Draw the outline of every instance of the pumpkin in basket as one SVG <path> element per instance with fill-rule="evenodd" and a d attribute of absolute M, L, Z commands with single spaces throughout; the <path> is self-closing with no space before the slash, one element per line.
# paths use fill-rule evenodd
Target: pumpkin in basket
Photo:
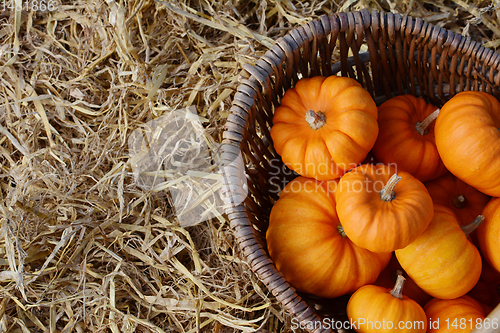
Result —
<path fill-rule="evenodd" d="M 337 204 L 337 212 L 346 234 L 355 244 L 374 252 L 391 252 L 406 246 L 423 233 L 429 224 L 434 214 L 432 200 L 423 183 L 407 172 L 396 173 L 396 169 L 392 166 L 380 164 L 366 164 L 357 167 L 344 175 L 340 180 L 336 196 Z"/>
<path fill-rule="evenodd" d="M 489 201 L 490 197 L 464 182 L 449 172 L 448 172 L 438 178 L 424 183 L 430 195 L 433 200 L 434 204 L 441 205 L 451 209 L 455 213 L 460 225 L 466 225 L 473 221 L 477 216 L 481 214 L 484 208 Z"/>
<path fill-rule="evenodd" d="M 482 222 L 483 216 L 479 217 L 467 227 L 463 227 L 466 231 L 461 228 L 454 213 L 444 206 L 434 205 L 434 217 L 425 232 L 409 245 L 404 248 L 395 251 L 396 257 L 403 268 L 418 286 L 427 293 L 435 298 L 450 299 L 461 297 L 471 290 L 478 281 L 481 273 L 482 263 L 480 254 L 476 247 L 467 239 L 468 234 Z"/>
<path fill-rule="evenodd" d="M 468 296 L 463 296 L 458 298 L 445 300 L 434 298 L 424 306 L 424 310 L 429 320 L 428 327 L 428 333 L 460 332 L 465 333 L 470 332 L 481 325 L 486 316 L 485 314 L 486 306 Z"/>
<path fill-rule="evenodd" d="M 421 181 L 427 181 L 439 177 L 447 171 L 439 155 L 435 144 L 434 131 L 434 121 L 440 113 L 436 106 L 427 103 L 424 99 L 415 97 L 411 95 L 400 95 L 392 98 L 383 103 L 378 109 L 379 134 L 373 149 L 374 154 L 379 161 L 385 164 L 397 164 L 398 170 L 408 172 Z"/>
<path fill-rule="evenodd" d="M 500 198 L 494 198 L 485 206 L 483 213 L 485 220 L 483 224 L 479 226 L 477 233 L 478 241 L 481 252 L 491 266 L 500 272 Z"/>
<path fill-rule="evenodd" d="M 444 104 L 436 121 L 435 128 L 436 145 L 443 162 L 449 171 L 462 180 L 482 192 L 491 196 L 500 197 L 500 102 L 493 96 L 485 92 L 473 91 L 466 91 L 456 95 Z"/>
<path fill-rule="evenodd" d="M 337 180 L 319 182 L 314 179 L 299 177 L 287 184 L 271 211 L 266 238 L 269 253 L 278 270 L 282 272 L 288 282 L 298 290 L 307 293 L 326 298 L 333 298 L 353 291 L 366 284 L 373 283 L 392 257 L 390 253 L 375 254 L 352 243 L 344 234 L 335 210 L 336 203 L 334 193 L 337 186 Z"/>
<path fill-rule="evenodd" d="M 295 87 L 287 90 L 274 114 L 271 134 L 276 152 L 281 156 L 284 163 L 291 169 L 304 176 L 322 180 L 336 179 L 361 162 L 372 148 L 378 135 L 377 114 L 377 107 L 370 94 L 355 80 L 350 78 L 334 76 L 326 77 L 317 76 L 312 78 L 305 78 L 298 81 Z"/>
<path fill-rule="evenodd" d="M 403 294 L 404 277 L 399 273 L 393 290 L 373 285 L 366 285 L 357 290 L 351 297 L 347 305 L 347 314 L 351 321 L 356 324 L 355 330 L 359 333 L 384 332 L 426 332 L 427 322 L 426 314 L 421 306 L 416 302 Z"/>

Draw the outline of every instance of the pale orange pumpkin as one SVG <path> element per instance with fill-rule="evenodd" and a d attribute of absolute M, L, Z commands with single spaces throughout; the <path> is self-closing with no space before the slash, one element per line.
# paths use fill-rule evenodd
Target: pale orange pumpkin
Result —
<path fill-rule="evenodd" d="M 324 180 L 335 179 L 339 177 L 362 161 L 373 146 L 378 135 L 377 114 L 377 107 L 370 94 L 354 79 L 336 76 L 324 77 L 317 77 L 300 79 L 293 88 L 287 90 L 274 114 L 271 134 L 276 152 L 281 156 L 284 163 L 291 169 L 303 176 Z"/>
<path fill-rule="evenodd" d="M 493 96 L 485 92 L 471 91 L 465 91 L 456 95 L 444 104 L 436 121 L 435 130 L 436 146 L 443 162 L 449 171 L 462 180 L 482 192 L 491 196 L 500 197 L 500 102 Z"/>
<path fill-rule="evenodd" d="M 389 263 L 391 253 L 376 254 L 357 246 L 348 239 L 343 232 L 335 208 L 335 192 L 337 185 L 337 181 L 320 181 L 303 177 L 298 177 L 292 181 L 285 187 L 277 201 L 272 208 L 266 238 L 269 253 L 279 271 L 281 271 L 289 283 L 300 291 L 322 297 L 331 298 L 343 295 L 354 291 L 365 284 L 373 283 L 377 278 L 380 272 Z"/>
<path fill-rule="evenodd" d="M 391 166 L 379 164 L 364 164 L 345 174 L 340 180 L 336 196 L 337 202 L 337 212 L 346 234 L 355 244 L 374 252 L 390 252 L 405 247 L 422 234 L 429 224 L 434 213 L 432 200 L 423 183 L 407 172 L 400 172 L 396 173 L 396 169 Z"/>
<path fill-rule="evenodd" d="M 426 332 L 427 320 L 424 310 L 418 303 L 403 294 L 404 277 L 399 274 L 393 290 L 373 285 L 367 285 L 358 289 L 350 298 L 346 309 L 348 317 L 352 322 L 357 324 L 355 329 L 357 333 L 388 332 Z"/>
<path fill-rule="evenodd" d="M 379 134 L 373 149 L 376 159 L 385 164 L 397 164 L 398 171 L 405 171 L 422 181 L 434 179 L 442 175 L 447 171 L 439 155 L 435 144 L 434 131 L 434 121 L 439 113 L 438 108 L 428 103 L 423 99 L 408 95 L 400 95 L 392 98 L 383 103 L 378 109 Z"/>
<path fill-rule="evenodd" d="M 467 239 L 467 235 L 460 226 L 454 213 L 444 206 L 434 205 L 434 217 L 425 232 L 405 248 L 395 251 L 396 257 L 403 268 L 418 286 L 427 293 L 435 298 L 450 299 L 462 296 L 471 290 L 480 278 L 482 263 L 480 254 L 476 247 Z M 469 232 L 483 220 L 478 217 L 471 225 L 467 226 Z"/>

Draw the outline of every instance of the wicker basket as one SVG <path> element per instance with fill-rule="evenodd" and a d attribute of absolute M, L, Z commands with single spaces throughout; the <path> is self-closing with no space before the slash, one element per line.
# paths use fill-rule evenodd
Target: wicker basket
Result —
<path fill-rule="evenodd" d="M 271 207 L 278 198 L 280 189 L 296 175 L 285 167 L 273 148 L 270 132 L 273 113 L 285 91 L 303 77 L 338 75 L 354 78 L 361 83 L 379 104 L 394 96 L 408 93 L 422 98 L 439 107 L 452 96 L 464 90 L 479 90 L 488 92 L 498 98 L 500 94 L 500 55 L 461 35 L 429 24 L 420 19 L 389 13 L 363 10 L 359 12 L 340 13 L 328 16 L 324 15 L 297 28 L 278 40 L 272 48 L 252 66 L 246 66 L 243 70 L 227 123 L 222 150 L 222 157 L 225 164 L 226 194 L 226 210 L 237 242 L 251 268 L 287 311 L 310 332 L 331 332 L 329 328 L 318 324 L 327 311 L 317 311 L 322 301 L 303 295 L 299 295 L 276 268 L 266 251 L 265 234 Z M 241 198 L 243 171 L 233 165 L 238 156 L 243 156 L 248 194 L 242 203 L 235 197 Z M 322 302 L 331 305 L 329 313 L 342 319 L 346 304 L 340 300 Z M 340 56 L 340 61 L 332 62 L 335 48 Z"/>

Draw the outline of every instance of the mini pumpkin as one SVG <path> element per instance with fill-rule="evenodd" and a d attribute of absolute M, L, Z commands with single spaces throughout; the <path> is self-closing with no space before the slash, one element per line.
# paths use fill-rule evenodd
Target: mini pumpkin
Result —
<path fill-rule="evenodd" d="M 493 268 L 500 272 L 500 198 L 492 198 L 483 211 L 483 213 L 485 220 L 481 226 L 480 225 L 477 231 L 477 236 L 480 249 L 482 254 Z"/>
<path fill-rule="evenodd" d="M 436 179 L 424 183 L 434 203 L 435 204 L 444 206 L 451 209 L 455 214 L 459 221 L 460 225 L 469 225 L 477 216 L 481 214 L 484 208 L 489 201 L 491 197 L 479 191 L 461 180 L 449 172 Z"/>
<path fill-rule="evenodd" d="M 378 135 L 377 114 L 377 107 L 370 94 L 355 80 L 350 78 L 334 76 L 326 77 L 317 76 L 312 78 L 304 78 L 298 81 L 294 87 L 287 90 L 274 114 L 271 134 L 276 152 L 281 156 L 284 163 L 291 169 L 303 176 L 324 180 L 335 179 L 339 177 L 362 161 L 373 146 Z"/>
<path fill-rule="evenodd" d="M 439 108 L 427 103 L 424 99 L 415 97 L 411 95 L 400 95 L 392 98 L 383 103 L 378 109 L 378 116 L 379 134 L 373 149 L 374 154 L 379 161 L 385 164 L 397 164 L 398 170 L 408 172 L 421 181 L 425 181 L 437 178 L 447 171 L 439 155 L 435 144 L 434 129 L 434 121 L 439 113 Z"/>
<path fill-rule="evenodd" d="M 491 196 L 500 197 L 500 102 L 494 97 L 486 92 L 472 91 L 465 91 L 456 95 L 444 104 L 436 121 L 435 130 L 436 146 L 443 162 L 449 171 L 462 180 L 482 192 Z"/>
<path fill-rule="evenodd" d="M 423 233 L 429 224 L 434 213 L 432 200 L 423 183 L 407 172 L 400 172 L 396 174 L 396 169 L 388 165 L 376 164 L 364 164 L 345 174 L 340 180 L 337 195 L 337 212 L 346 234 L 355 244 L 374 252 L 391 252 L 406 246 Z"/>
<path fill-rule="evenodd" d="M 400 273 L 392 290 L 382 287 L 371 285 L 367 285 L 360 288 L 352 295 L 348 302 L 346 311 L 351 322 L 358 324 L 355 329 L 357 333 L 387 332 L 426 332 L 427 320 L 424 310 L 418 303 L 403 294 L 404 278 Z"/>
<path fill-rule="evenodd" d="M 467 333 L 483 324 L 483 321 L 486 317 L 483 305 L 466 295 L 458 298 L 444 300 L 434 298 L 424 306 L 424 310 L 428 318 L 428 333 L 449 333 L 454 332 L 459 333 Z"/>
<path fill-rule="evenodd" d="M 478 281 L 481 273 L 482 263 L 480 254 L 476 247 L 468 240 L 466 232 L 469 233 L 482 222 L 483 217 L 481 216 L 468 226 L 464 227 L 467 231 L 462 230 L 454 213 L 444 206 L 434 205 L 434 217 L 425 232 L 405 248 L 395 251 L 396 257 L 403 268 L 418 286 L 430 295 L 436 298 L 449 299 L 460 297 L 470 291 Z"/>
<path fill-rule="evenodd" d="M 278 270 L 282 272 L 289 283 L 300 291 L 321 297 L 332 298 L 351 292 L 366 284 L 373 283 L 377 278 L 380 272 L 389 263 L 391 253 L 376 254 L 357 246 L 346 237 L 342 230 L 335 208 L 335 192 L 337 185 L 337 181 L 320 181 L 303 177 L 298 177 L 286 185 L 271 211 L 268 230 L 266 236 L 268 251 Z"/>

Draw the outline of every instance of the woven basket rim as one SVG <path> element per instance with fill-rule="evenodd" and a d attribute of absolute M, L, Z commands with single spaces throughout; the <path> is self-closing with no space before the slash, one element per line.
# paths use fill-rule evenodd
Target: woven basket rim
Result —
<path fill-rule="evenodd" d="M 223 136 L 224 140 L 221 148 L 223 164 L 229 165 L 242 154 L 241 145 L 250 110 L 254 107 L 256 96 L 265 94 L 270 88 L 270 79 L 278 66 L 289 61 L 286 54 L 291 54 L 301 47 L 300 40 L 312 43 L 333 31 L 342 32 L 351 32 L 365 30 L 371 28 L 376 33 L 381 33 L 393 44 L 397 32 L 403 36 L 403 30 L 432 47 L 436 44 L 439 49 L 446 48 L 446 56 L 460 55 L 485 67 L 479 67 L 475 74 L 491 84 L 492 88 L 500 95 L 495 86 L 500 87 L 500 54 L 479 44 L 468 37 L 426 22 L 420 18 L 387 12 L 363 10 L 354 12 L 344 12 L 321 16 L 295 28 L 284 36 L 277 39 L 275 43 L 253 66 L 249 64 L 244 65 Z M 321 318 L 302 299 L 276 268 L 263 246 L 256 237 L 256 231 L 244 204 L 232 199 L 231 192 L 240 186 L 236 169 L 228 166 L 225 186 L 227 195 L 225 202 L 225 211 L 228 216 L 236 241 L 252 270 L 266 286 L 287 311 L 301 322 L 319 322 Z M 343 72 L 348 64 L 331 63 L 333 75 L 339 72 Z M 309 330 L 312 332 L 331 332 L 332 330 L 320 327 Z M 351 59 L 354 67 L 360 59 Z M 361 57 L 369 58 L 369 54 L 361 53 Z M 377 98 L 372 90 L 372 97 Z"/>

